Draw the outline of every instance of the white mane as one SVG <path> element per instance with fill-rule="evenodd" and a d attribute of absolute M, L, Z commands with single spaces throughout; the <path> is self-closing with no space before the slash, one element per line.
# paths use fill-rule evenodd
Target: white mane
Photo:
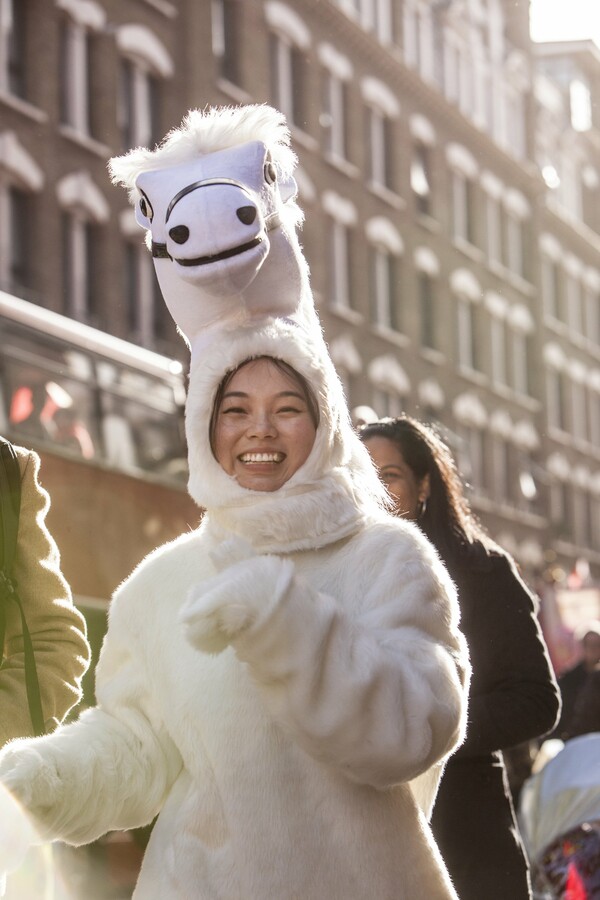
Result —
<path fill-rule="evenodd" d="M 284 115 L 266 104 L 255 104 L 237 107 L 209 107 L 203 110 L 195 109 L 188 112 L 184 118 L 180 127 L 172 129 L 154 150 L 140 147 L 131 150 L 123 156 L 110 159 L 108 166 L 112 182 L 128 189 L 130 201 L 134 204 L 139 197 L 134 182 L 139 173 L 177 165 L 214 152 L 256 140 L 261 141 L 269 147 L 273 161 L 281 176 L 290 176 L 297 165 L 297 157 L 290 145 L 290 133 Z"/>

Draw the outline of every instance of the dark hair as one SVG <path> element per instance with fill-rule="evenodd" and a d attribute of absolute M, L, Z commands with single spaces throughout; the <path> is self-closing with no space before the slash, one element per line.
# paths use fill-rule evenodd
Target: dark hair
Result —
<path fill-rule="evenodd" d="M 306 378 L 289 364 L 283 360 L 266 355 L 260 355 L 247 358 L 233 369 L 226 372 L 215 393 L 209 427 L 209 439 L 211 450 L 215 456 L 215 434 L 218 414 L 223 398 L 228 387 L 235 374 L 246 365 L 251 362 L 263 359 L 269 362 L 282 373 L 297 383 L 300 387 L 315 429 L 318 427 L 320 418 L 318 403 L 314 392 Z"/>
<path fill-rule="evenodd" d="M 402 455 L 404 461 L 419 482 L 428 474 L 430 485 L 430 492 L 425 509 L 418 520 L 418 524 L 443 557 L 452 556 L 467 549 L 477 540 L 485 544 L 490 543 L 485 531 L 475 517 L 464 494 L 463 485 L 450 450 L 434 428 L 408 416 L 403 416 L 393 419 L 387 418 L 361 427 L 358 432 L 363 442 L 373 437 L 383 437 L 395 443 Z"/>

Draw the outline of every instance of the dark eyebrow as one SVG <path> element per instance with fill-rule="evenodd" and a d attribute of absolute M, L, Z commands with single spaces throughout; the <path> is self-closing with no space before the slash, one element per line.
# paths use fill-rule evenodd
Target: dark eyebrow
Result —
<path fill-rule="evenodd" d="M 293 397 L 306 403 L 304 396 L 300 393 L 293 391 L 282 391 L 275 396 L 278 398 Z M 240 397 L 245 398 L 249 397 L 248 393 L 241 391 L 229 391 L 223 395 L 223 401 L 232 397 Z"/>
<path fill-rule="evenodd" d="M 246 397 L 249 395 L 248 394 L 242 391 L 228 391 L 228 392 L 224 394 L 222 399 L 223 401 L 228 398 L 233 397 Z"/>

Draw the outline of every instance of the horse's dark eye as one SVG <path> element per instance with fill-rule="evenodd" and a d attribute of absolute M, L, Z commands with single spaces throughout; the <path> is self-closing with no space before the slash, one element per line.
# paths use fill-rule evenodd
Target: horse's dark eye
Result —
<path fill-rule="evenodd" d="M 272 162 L 268 161 L 264 167 L 264 175 L 265 181 L 269 184 L 275 183 L 277 179 L 277 175 L 275 167 Z"/>
<path fill-rule="evenodd" d="M 145 196 L 142 196 L 140 203 L 140 210 L 143 216 L 151 221 L 153 217 L 153 210 L 151 204 Z"/>

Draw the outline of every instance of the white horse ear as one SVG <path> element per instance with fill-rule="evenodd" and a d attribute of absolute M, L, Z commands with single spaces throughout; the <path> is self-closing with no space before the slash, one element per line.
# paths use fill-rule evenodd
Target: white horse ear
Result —
<path fill-rule="evenodd" d="M 284 176 L 279 172 L 278 174 L 278 168 L 273 161 L 271 151 L 263 144 L 265 151 L 263 166 L 264 179 L 267 184 L 273 184 L 277 181 L 277 188 L 283 204 L 297 197 L 298 189 L 296 181 L 291 174 Z"/>
<path fill-rule="evenodd" d="M 279 189 L 282 200 L 285 203 L 296 198 L 298 194 L 298 186 L 294 177 L 290 175 L 286 178 L 279 181 Z"/>

